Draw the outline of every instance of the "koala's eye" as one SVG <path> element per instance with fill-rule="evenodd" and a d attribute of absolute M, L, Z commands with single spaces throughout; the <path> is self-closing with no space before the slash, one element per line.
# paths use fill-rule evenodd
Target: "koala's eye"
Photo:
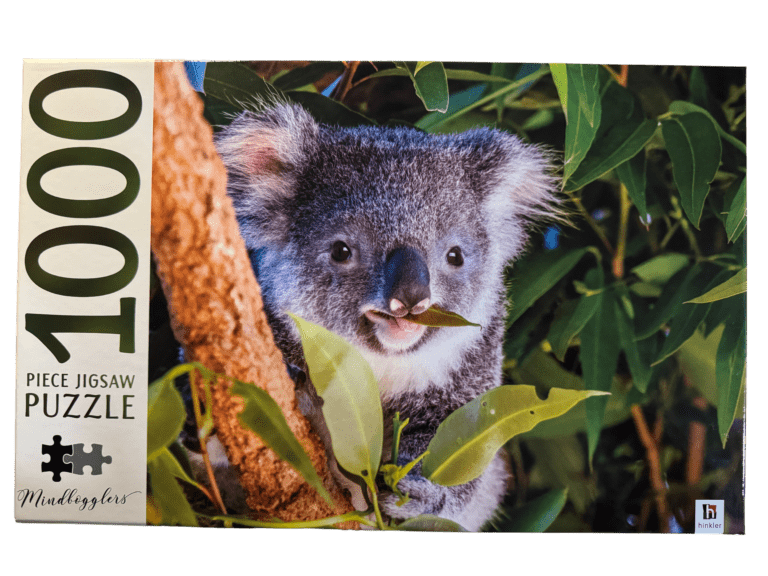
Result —
<path fill-rule="evenodd" d="M 458 267 L 462 265 L 464 261 L 463 256 L 461 250 L 458 246 L 454 246 L 447 252 L 446 259 L 449 264 L 453 266 Z"/>
<path fill-rule="evenodd" d="M 343 262 L 351 258 L 352 254 L 351 250 L 344 242 L 340 241 L 336 241 L 332 246 L 331 252 L 331 256 L 335 262 Z"/>

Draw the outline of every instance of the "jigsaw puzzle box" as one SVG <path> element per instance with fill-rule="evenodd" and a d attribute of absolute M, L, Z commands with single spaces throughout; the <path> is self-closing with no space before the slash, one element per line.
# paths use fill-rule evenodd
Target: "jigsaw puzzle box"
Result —
<path fill-rule="evenodd" d="M 746 333 L 746 68 L 658 65 L 404 62 L 25 61 L 23 89 L 16 404 L 15 514 L 17 521 L 435 531 L 743 533 Z"/>

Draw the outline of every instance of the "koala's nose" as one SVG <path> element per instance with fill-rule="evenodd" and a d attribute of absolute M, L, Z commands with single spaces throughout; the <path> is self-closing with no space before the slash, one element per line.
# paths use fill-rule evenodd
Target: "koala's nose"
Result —
<path fill-rule="evenodd" d="M 399 317 L 404 316 L 410 312 L 416 314 L 423 312 L 429 307 L 431 295 L 429 285 L 430 279 L 428 267 L 424 259 L 418 251 L 409 247 L 402 247 L 394 250 L 388 254 L 385 265 L 384 276 L 384 298 L 388 305 L 392 314 Z"/>

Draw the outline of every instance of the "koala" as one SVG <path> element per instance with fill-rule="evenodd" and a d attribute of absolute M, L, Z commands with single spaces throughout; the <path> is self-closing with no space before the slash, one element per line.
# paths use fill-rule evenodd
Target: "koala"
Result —
<path fill-rule="evenodd" d="M 502 131 L 482 127 L 458 134 L 430 135 L 409 127 L 335 127 L 319 124 L 301 107 L 281 102 L 260 113 L 244 112 L 217 136 L 217 148 L 227 168 L 229 194 L 262 291 L 265 310 L 277 344 L 297 383 L 307 377 L 298 330 L 285 312 L 290 311 L 347 339 L 369 362 L 378 381 L 385 418 L 385 438 L 389 438 L 394 413 L 410 420 L 401 437 L 398 465 L 407 464 L 425 451 L 438 426 L 450 413 L 501 382 L 506 309 L 505 267 L 523 251 L 531 225 L 559 212 L 551 155 Z M 397 507 L 397 496 L 386 491 L 381 503 L 384 514 L 399 520 L 426 513 L 453 520 L 468 530 L 478 531 L 493 515 L 505 493 L 509 477 L 505 461 L 498 455 L 482 476 L 462 486 L 442 487 L 423 478 L 418 464 L 398 486 L 411 500 Z M 481 327 L 427 327 L 409 321 L 405 316 L 419 314 L 433 306 L 457 313 Z M 299 386 L 299 404 L 321 436 L 325 435 L 319 400 L 311 385 Z"/>

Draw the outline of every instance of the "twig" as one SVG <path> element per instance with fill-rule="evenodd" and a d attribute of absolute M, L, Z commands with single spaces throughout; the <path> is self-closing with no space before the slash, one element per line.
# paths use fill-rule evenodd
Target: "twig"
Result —
<path fill-rule="evenodd" d="M 625 254 L 628 229 L 630 204 L 627 187 L 622 183 L 620 186 L 620 222 L 616 250 L 613 257 L 612 266 L 614 277 L 618 279 L 622 278 L 624 274 L 624 258 Z"/>
<path fill-rule="evenodd" d="M 706 442 L 706 428 L 703 423 L 696 421 L 692 421 L 689 425 L 688 452 L 688 458 L 686 464 L 686 482 L 688 486 L 695 487 L 699 484 L 702 475 Z M 695 397 L 692 402 L 695 407 L 701 410 L 706 410 L 707 404 L 706 400 L 701 397 Z"/>
<path fill-rule="evenodd" d="M 666 491 L 662 478 L 658 447 L 649 430 L 641 409 L 639 405 L 635 404 L 631 408 L 633 419 L 641 441 L 646 449 L 646 456 L 649 467 L 649 479 L 654 490 L 661 531 L 665 533 L 669 533 L 669 511 L 666 499 Z"/>
<path fill-rule="evenodd" d="M 600 239 L 611 257 L 613 257 L 614 253 L 613 247 L 604 232 L 597 223 L 587 211 L 581 202 L 581 199 L 573 194 L 566 191 L 571 197 L 571 199 L 576 206 L 579 212 Z"/>
<path fill-rule="evenodd" d="M 216 481 L 207 448 L 207 443 L 208 433 L 203 429 L 203 425 L 197 386 L 196 381 L 196 373 L 193 369 L 189 374 L 193 407 L 201 453 L 205 467 L 212 493 L 208 496 L 223 514 L 228 514 Z M 206 411 L 210 411 L 210 406 L 206 406 Z"/>
<path fill-rule="evenodd" d="M 351 88 L 353 78 L 360 63 L 360 61 L 351 61 L 346 64 L 346 67 L 339 83 L 333 91 L 333 98 L 338 101 L 342 102 Z"/>
<path fill-rule="evenodd" d="M 624 87 L 627 87 L 628 81 L 628 65 L 621 65 L 621 72 L 618 79 L 617 80 L 620 85 Z"/>
<path fill-rule="evenodd" d="M 606 69 L 617 83 L 621 83 L 621 78 L 619 74 L 608 65 L 604 64 L 605 65 L 602 65 L 604 69 Z"/>

